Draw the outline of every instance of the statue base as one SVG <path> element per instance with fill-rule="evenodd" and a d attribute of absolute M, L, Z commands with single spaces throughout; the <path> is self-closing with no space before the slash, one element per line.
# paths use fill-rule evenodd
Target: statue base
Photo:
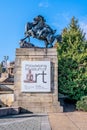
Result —
<path fill-rule="evenodd" d="M 20 49 L 16 49 L 16 54 L 15 67 L 14 82 L 15 88 L 14 92 L 15 100 L 13 104 L 13 106 L 21 107 L 22 112 L 28 112 L 26 111 L 38 113 L 47 112 L 63 112 L 63 108 L 61 107 L 59 102 L 58 99 L 58 65 L 57 52 L 56 48 L 49 48 L 47 49 L 47 53 L 45 53 L 45 48 L 18 48 Z M 26 79 L 27 80 L 27 82 L 25 82 L 25 77 L 26 78 L 25 72 L 28 78 L 28 76 L 26 72 L 29 67 L 34 75 L 36 72 L 36 81 L 35 78 L 34 78 Z M 46 78 L 44 77 L 49 76 Z M 32 77 L 31 74 L 30 77 Z M 49 67 L 50 64 L 50 69 Z M 38 67 L 39 65 L 39 69 Z M 33 70 L 32 68 L 33 66 Z M 38 68 L 38 72 L 37 70 Z M 35 73 L 33 72 L 35 71 Z M 42 74 L 41 72 L 42 70 Z M 41 85 L 38 85 L 39 84 Z"/>

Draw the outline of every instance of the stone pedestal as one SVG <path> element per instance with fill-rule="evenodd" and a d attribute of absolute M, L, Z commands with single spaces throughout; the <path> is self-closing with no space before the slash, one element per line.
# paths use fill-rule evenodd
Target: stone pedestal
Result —
<path fill-rule="evenodd" d="M 25 110 L 33 112 L 62 112 L 63 110 L 61 106 L 60 108 L 60 103 L 58 101 L 58 65 L 57 52 L 56 48 L 51 48 L 47 49 L 47 54 L 46 51 L 44 48 L 18 48 L 20 49 L 16 49 L 16 53 L 15 66 L 14 83 L 15 87 L 14 93 L 15 99 L 14 106 L 18 106 L 23 108 Z M 51 73 L 50 71 L 51 76 L 50 83 L 50 91 L 48 92 L 23 92 L 21 89 L 22 85 L 21 81 L 22 73 L 22 62 L 24 61 L 35 61 L 50 61 L 50 67 Z"/>

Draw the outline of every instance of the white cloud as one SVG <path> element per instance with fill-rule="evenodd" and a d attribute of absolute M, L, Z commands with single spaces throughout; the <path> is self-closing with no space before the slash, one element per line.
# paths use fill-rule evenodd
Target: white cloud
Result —
<path fill-rule="evenodd" d="M 51 24 L 57 28 L 59 28 L 61 26 L 58 24 L 59 23 L 55 21 Z"/>
<path fill-rule="evenodd" d="M 37 5 L 40 7 L 45 7 L 46 9 L 49 5 L 49 3 L 47 2 L 41 2 Z"/>
<path fill-rule="evenodd" d="M 87 38 L 87 15 L 83 16 L 82 15 L 79 19 L 79 24 L 81 28 L 85 34 L 86 40 Z"/>
<path fill-rule="evenodd" d="M 52 24 L 56 29 L 57 27 L 57 30 L 61 32 L 63 29 L 64 28 L 69 24 L 70 20 L 70 14 L 66 12 L 61 12 L 59 13 L 58 13 L 53 16 L 53 20 Z"/>
<path fill-rule="evenodd" d="M 62 19 L 68 22 L 70 21 L 70 17 L 71 17 L 70 13 L 64 12 L 60 13 L 55 14 L 54 18 L 55 20 L 58 19 Z"/>
<path fill-rule="evenodd" d="M 63 13 L 61 14 L 65 21 L 66 20 L 68 23 L 70 21 L 70 17 L 71 17 L 70 13 Z"/>
<path fill-rule="evenodd" d="M 86 33 L 85 37 L 86 37 L 87 40 L 87 22 L 80 22 L 80 26 L 84 33 Z"/>
<path fill-rule="evenodd" d="M 62 13 L 58 13 L 54 16 L 53 20 L 54 19 L 53 23 L 51 24 L 54 26 L 58 29 L 61 30 L 65 27 L 67 27 L 68 23 L 69 24 L 72 17 L 70 14 L 70 13 L 65 12 L 67 13 L 63 12 Z M 80 20 L 78 18 L 80 27 L 83 31 L 84 34 L 85 32 L 85 37 L 87 40 L 87 16 L 83 16 L 85 17 L 81 17 Z M 76 19 L 77 19 L 77 18 L 76 17 Z"/>

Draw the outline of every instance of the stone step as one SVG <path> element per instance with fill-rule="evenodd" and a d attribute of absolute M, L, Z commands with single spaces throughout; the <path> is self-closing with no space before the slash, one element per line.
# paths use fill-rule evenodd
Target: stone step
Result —
<path fill-rule="evenodd" d="M 3 116 L 11 115 L 15 115 L 20 113 L 20 108 L 18 107 L 2 107 L 4 108 L 0 108 L 0 117 Z"/>
<path fill-rule="evenodd" d="M 24 101 L 26 102 L 23 102 L 19 101 L 21 102 L 15 101 L 13 104 L 13 106 L 16 106 L 21 107 L 21 112 L 32 112 L 37 113 L 41 112 L 39 113 L 44 112 L 63 112 L 63 108 L 64 107 L 60 106 L 60 102 L 58 102 L 54 104 L 53 105 L 51 101 L 51 103 L 43 102 L 44 103 L 40 102 L 29 102 L 31 103 Z"/>
<path fill-rule="evenodd" d="M 23 108 L 21 108 L 21 112 L 25 112 L 23 113 L 27 112 L 40 113 L 52 113 L 55 112 L 53 113 L 63 112 L 63 108 L 61 107 L 53 107 L 55 106 L 47 107 L 34 107 L 30 106 L 32 107 L 27 106 L 26 108 L 21 107 Z"/>

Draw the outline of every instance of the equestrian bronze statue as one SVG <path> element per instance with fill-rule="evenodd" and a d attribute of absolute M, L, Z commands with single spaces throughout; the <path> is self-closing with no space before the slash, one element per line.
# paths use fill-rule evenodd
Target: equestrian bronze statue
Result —
<path fill-rule="evenodd" d="M 60 35 L 55 35 L 56 31 L 57 30 L 53 30 L 50 26 L 46 24 L 46 21 L 43 16 L 39 15 L 33 19 L 33 22 L 28 22 L 25 27 L 25 34 L 24 32 L 25 36 L 24 38 L 20 40 L 20 47 L 23 48 L 30 47 L 34 47 L 34 45 L 30 43 L 30 37 L 36 38 L 36 39 L 44 41 L 45 45 L 46 48 L 51 47 L 53 47 L 53 45 L 52 45 L 55 39 L 59 40 L 60 39 Z M 28 39 L 28 41 L 25 40 Z"/>

